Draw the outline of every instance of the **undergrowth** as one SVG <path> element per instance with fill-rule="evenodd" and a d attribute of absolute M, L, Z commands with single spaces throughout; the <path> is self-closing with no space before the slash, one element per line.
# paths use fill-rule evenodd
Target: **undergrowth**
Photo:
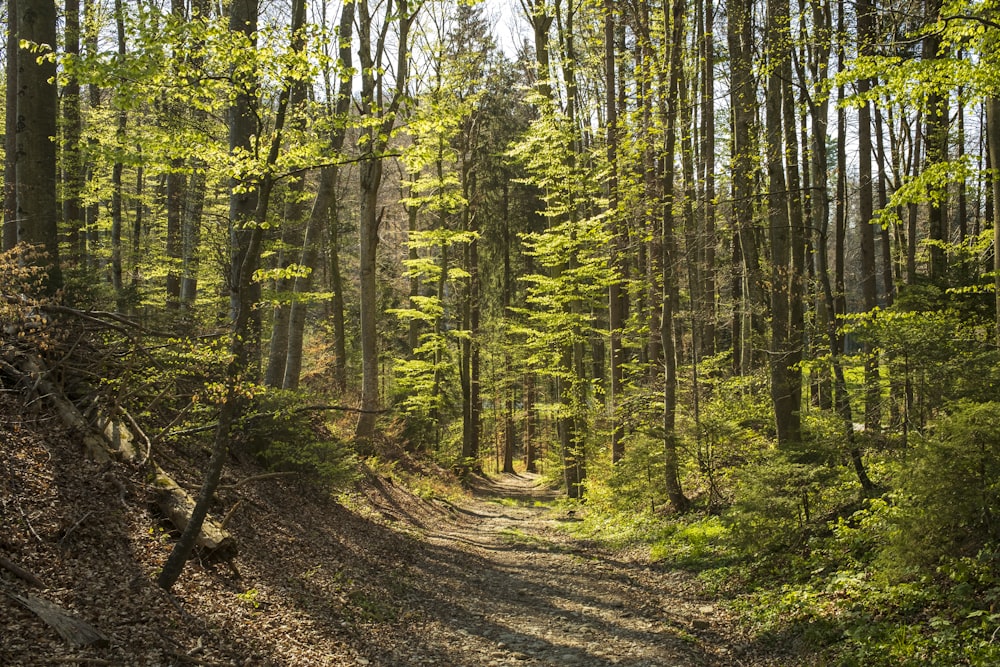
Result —
<path fill-rule="evenodd" d="M 868 455 L 869 470 L 885 486 L 875 496 L 864 496 L 844 456 L 837 454 L 837 441 L 821 423 L 810 422 L 802 452 L 778 452 L 772 447 L 727 474 L 730 481 L 722 490 L 730 500 L 722 507 L 709 500 L 709 494 L 694 495 L 694 510 L 680 516 L 668 512 L 657 477 L 656 447 L 637 443 L 621 462 L 605 474 L 592 474 L 583 521 L 569 529 L 614 547 L 645 548 L 654 564 L 693 571 L 710 592 L 726 599 L 744 631 L 762 645 L 792 653 L 793 664 L 842 665 L 852 667 L 1000 665 L 1000 541 L 993 515 L 1000 503 L 1000 405 L 993 403 L 960 403 L 936 421 L 904 456 L 889 449 Z"/>

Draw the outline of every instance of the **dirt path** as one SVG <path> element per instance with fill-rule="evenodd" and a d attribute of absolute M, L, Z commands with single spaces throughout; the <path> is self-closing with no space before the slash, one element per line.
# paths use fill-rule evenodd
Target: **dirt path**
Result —
<path fill-rule="evenodd" d="M 723 611 L 703 596 L 693 575 L 654 566 L 573 538 L 562 527 L 578 518 L 540 502 L 554 498 L 533 476 L 510 476 L 477 485 L 474 495 L 457 504 L 419 498 L 389 478 L 372 473 L 352 494 L 335 499 L 302 480 L 278 477 L 242 487 L 233 484 L 221 494 L 220 507 L 229 510 L 241 552 L 230 566 L 193 559 L 169 598 L 153 583 L 173 538 L 147 507 L 148 489 L 142 472 L 122 465 L 107 469 L 81 459 L 75 441 L 67 434 L 21 435 L 12 446 L 0 450 L 0 553 L 39 577 L 48 587 L 36 593 L 94 625 L 110 639 L 107 645 L 78 648 L 67 644 L 37 616 L 0 594 L 0 665 L 100 664 L 158 666 L 194 664 L 248 667 L 501 667 L 515 665 L 539 667 L 801 665 L 803 661 L 770 659 L 762 649 L 741 640 Z M 0 586 L 21 592 L 27 585 L 0 568 Z M 230 483 L 259 474 L 256 468 L 232 469 Z"/>
<path fill-rule="evenodd" d="M 569 536 L 556 525 L 576 519 L 531 501 L 552 498 L 533 476 L 509 475 L 476 489 L 478 499 L 461 507 L 451 506 L 451 518 L 422 529 L 426 548 L 417 550 L 405 576 L 412 621 L 402 632 L 390 653 L 361 664 L 408 665 L 434 664 L 474 667 L 517 665 L 582 666 L 627 665 L 637 667 L 767 664 L 749 658 L 748 647 L 735 646 L 726 616 L 701 595 L 692 575 L 619 560 Z"/>

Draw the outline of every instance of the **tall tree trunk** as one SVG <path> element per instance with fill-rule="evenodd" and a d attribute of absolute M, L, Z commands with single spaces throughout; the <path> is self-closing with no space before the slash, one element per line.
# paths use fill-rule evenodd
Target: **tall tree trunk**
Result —
<path fill-rule="evenodd" d="M 283 386 L 289 345 L 291 311 L 292 305 L 283 297 L 293 286 L 296 279 L 279 276 L 275 281 L 275 289 L 279 296 L 277 304 L 272 312 L 272 325 L 264 383 L 268 386 L 275 387 Z M 294 246 L 305 237 L 302 228 L 305 211 L 305 174 L 298 174 L 288 182 L 282 219 L 282 246 L 278 254 L 279 268 L 285 268 L 289 265 L 293 254 L 288 246 Z M 301 132 L 305 127 L 305 118 L 302 107 L 307 98 L 308 86 L 302 81 L 296 81 L 290 87 L 288 105 L 291 115 L 289 122 L 293 132 Z M 303 32 L 306 19 L 306 5 L 304 0 L 293 0 L 291 10 L 290 29 L 293 53 L 301 56 L 305 48 L 305 36 Z M 315 267 L 315 257 L 313 262 L 306 266 L 312 271 Z"/>
<path fill-rule="evenodd" d="M 75 263 L 80 263 L 80 257 L 83 220 L 81 201 L 84 172 L 81 150 L 82 121 L 80 99 L 81 90 L 79 79 L 70 72 L 62 91 L 62 129 L 63 133 L 62 140 L 63 152 L 61 160 L 63 197 L 62 216 L 68 232 L 70 254 Z M 64 50 L 69 57 L 78 56 L 80 52 L 80 0 L 65 0 L 64 31 Z"/>
<path fill-rule="evenodd" d="M 795 400 L 801 396 L 796 390 L 798 340 L 794 339 L 794 312 L 793 295 L 795 278 L 794 241 L 791 235 L 788 188 L 785 169 L 785 155 L 793 149 L 783 141 L 783 106 L 789 43 L 789 10 L 787 0 L 769 0 L 767 7 L 766 51 L 768 60 L 768 72 L 765 99 L 765 157 L 768 179 L 767 201 L 771 255 L 771 394 L 779 447 L 787 447 L 801 440 L 799 406 Z"/>
<path fill-rule="evenodd" d="M 936 88 L 927 96 L 927 103 L 924 134 L 926 145 L 925 159 L 928 166 L 942 163 L 948 159 L 949 95 Z M 929 204 L 928 218 L 929 226 L 929 278 L 933 281 L 944 281 L 947 268 L 947 254 L 941 244 L 949 240 L 947 217 L 947 197 L 945 192 L 940 198 L 934 198 Z M 929 62 L 937 59 L 941 43 L 941 34 L 936 31 L 930 31 L 922 40 L 922 59 Z M 925 20 L 929 22 L 938 21 L 942 6 L 942 0 L 925 0 Z"/>
<path fill-rule="evenodd" d="M 192 311 L 196 300 L 199 263 L 199 249 L 201 241 L 201 227 L 206 191 L 206 173 L 203 165 L 196 163 L 192 172 L 189 186 L 186 193 L 182 231 L 182 252 L 180 301 L 183 309 L 188 313 Z"/>
<path fill-rule="evenodd" d="M 180 310 L 181 277 L 183 257 L 183 234 L 182 230 L 186 184 L 186 176 L 181 172 L 183 161 L 176 158 L 171 161 L 171 167 L 166 176 L 166 211 L 167 215 L 166 240 L 166 252 L 168 267 L 166 281 L 166 305 L 169 310 Z M 136 237 L 133 242 L 139 242 Z"/>
<path fill-rule="evenodd" d="M 607 187 L 609 200 L 610 222 L 612 236 L 610 265 L 614 275 L 609 287 L 610 377 L 611 448 L 612 460 L 616 464 L 624 454 L 624 431 L 620 406 L 624 384 L 623 365 L 624 361 L 623 332 L 627 315 L 624 284 L 627 272 L 626 258 L 628 239 L 627 230 L 618 209 L 618 141 L 615 56 L 615 0 L 604 0 L 604 20 L 605 112 L 607 155 L 609 174 Z"/>
<path fill-rule="evenodd" d="M 4 202 L 2 244 L 0 248 L 5 251 L 14 248 L 18 241 L 16 169 L 17 155 L 17 131 L 18 79 L 19 33 L 17 25 L 17 7 L 19 0 L 8 0 L 8 30 L 5 53 L 6 58 L 5 65 L 5 133 L 4 148 L 5 152 L 4 169 Z"/>
<path fill-rule="evenodd" d="M 122 236 L 123 214 L 123 174 L 124 166 L 120 158 L 116 158 L 112 168 L 111 235 L 111 260 L 112 282 L 116 297 L 116 306 L 120 313 L 125 310 L 123 275 L 123 259 Z M 124 60 L 126 53 L 126 42 L 123 0 L 115 0 L 115 14 L 118 57 Z M 127 114 L 123 108 L 116 113 L 116 143 L 120 150 L 124 148 L 127 128 Z"/>
<path fill-rule="evenodd" d="M 685 0 L 674 0 L 668 23 L 672 29 L 666 116 L 664 124 L 665 140 L 663 168 L 662 239 L 663 244 L 661 341 L 664 358 L 664 411 L 663 415 L 664 443 L 665 486 L 671 507 L 678 513 L 688 510 L 689 501 L 682 491 L 679 472 L 679 440 L 676 430 L 677 386 L 677 356 L 675 336 L 675 318 L 673 294 L 677 292 L 676 268 L 678 260 L 675 241 L 674 202 L 674 156 L 676 147 L 679 88 L 681 80 Z"/>
<path fill-rule="evenodd" d="M 993 258 L 996 316 L 996 327 L 995 336 L 997 345 L 1000 346 L 1000 249 L 1000 205 L 1000 179 L 995 172 L 991 178 L 991 183 L 994 203 L 993 210 L 994 249 Z M 1000 165 L 1000 97 L 990 96 L 986 101 L 988 151 L 991 165 Z"/>
<path fill-rule="evenodd" d="M 47 58 L 41 59 L 28 49 L 18 49 L 17 66 L 16 191 L 16 213 L 18 240 L 33 246 L 45 256 L 40 262 L 47 270 L 46 288 L 53 292 L 62 285 L 57 231 L 58 207 L 56 196 L 57 168 L 55 143 L 50 139 L 57 134 L 58 99 L 55 82 L 56 71 L 55 62 Z M 16 7 L 17 34 L 20 40 L 54 47 L 56 43 L 56 10 L 52 0 L 18 0 Z"/>
<path fill-rule="evenodd" d="M 715 177 L 716 148 L 715 137 L 716 130 L 715 115 L 714 0 L 704 0 L 702 37 L 701 128 L 701 170 L 700 179 L 704 186 L 702 208 L 702 229 L 704 253 L 702 260 L 703 283 L 701 291 L 704 301 L 702 347 L 702 354 L 713 355 L 716 351 L 716 326 L 718 314 L 716 308 L 716 218 L 715 202 L 716 198 Z"/>
<path fill-rule="evenodd" d="M 373 126 L 359 143 L 360 227 L 359 262 L 360 329 L 362 360 L 361 412 L 355 431 L 356 438 L 365 442 L 373 437 L 379 404 L 379 363 L 377 351 L 377 321 L 376 258 L 381 218 L 378 208 L 378 195 L 382 179 L 385 149 L 407 86 L 409 59 L 409 32 L 419 6 L 409 9 L 404 1 L 394 13 L 392 2 L 386 2 L 385 25 L 394 20 L 398 27 L 394 89 L 389 100 L 383 99 L 383 78 L 381 56 L 384 52 L 387 33 L 384 29 L 373 38 L 373 30 L 377 29 L 373 23 L 368 0 L 359 0 L 355 3 L 359 18 L 358 51 L 361 70 L 361 84 L 360 103 L 362 116 L 371 119 Z"/>
<path fill-rule="evenodd" d="M 732 173 L 732 208 L 738 248 L 734 248 L 734 257 L 740 258 L 743 281 L 745 310 L 749 311 L 750 330 L 734 336 L 734 358 L 742 360 L 737 370 L 742 373 L 750 370 L 755 364 L 755 359 L 745 352 L 763 344 L 764 322 L 760 310 L 766 307 L 767 298 L 760 262 L 754 218 L 754 196 L 757 177 L 757 91 L 753 74 L 755 45 L 751 9 L 752 5 L 746 0 L 729 0 L 727 4 L 727 37 L 731 62 L 731 83 L 730 95 L 733 112 Z M 739 318 L 734 329 L 737 333 L 744 331 L 743 318 Z M 753 342 L 751 336 L 760 339 Z"/>
<path fill-rule="evenodd" d="M 872 173 L 872 125 L 871 104 L 867 102 L 858 108 L 859 193 L 858 197 L 861 269 L 861 284 L 864 310 L 872 312 L 878 307 L 874 228 L 874 183 Z M 880 378 L 877 353 L 871 343 L 866 341 L 862 347 L 865 360 L 864 378 L 865 392 L 865 417 L 866 431 L 874 433 L 880 431 L 881 415 Z M 859 0 L 857 4 L 857 29 L 859 54 L 870 57 L 874 52 L 874 6 L 871 0 Z M 859 94 L 865 95 L 870 88 L 872 81 L 863 77 L 858 83 Z"/>
<path fill-rule="evenodd" d="M 219 482 L 228 453 L 232 427 L 246 404 L 243 383 L 254 375 L 252 368 L 254 337 L 253 312 L 256 308 L 258 290 L 253 288 L 253 277 L 259 261 L 263 231 L 263 225 L 253 223 L 261 211 L 257 200 L 266 203 L 268 186 L 256 177 L 244 181 L 231 183 L 230 212 L 234 247 L 231 252 L 230 289 L 231 332 L 229 344 L 230 358 L 226 376 L 226 394 L 221 405 L 211 457 L 189 522 L 161 570 L 156 582 L 164 589 L 170 590 L 182 572 L 192 550 Z M 229 137 L 230 151 L 235 153 L 249 149 L 256 129 L 254 104 L 256 97 L 256 80 L 237 81 L 239 91 L 231 103 L 229 111 Z M 256 0 L 235 0 L 231 7 L 229 29 L 240 34 L 255 48 L 258 11 Z M 279 111 L 276 129 L 279 133 L 283 114 Z M 277 148 L 272 144 L 271 158 Z"/>
<path fill-rule="evenodd" d="M 343 294 L 339 268 L 339 224 L 336 212 L 336 190 L 339 180 L 339 169 L 336 165 L 325 167 L 320 174 L 320 182 L 304 235 L 300 264 L 315 270 L 318 247 L 323 224 L 328 224 L 331 241 L 331 271 L 333 275 L 333 315 L 335 335 L 335 382 L 342 393 L 346 388 L 346 348 L 344 327 Z M 311 288 L 312 273 L 306 276 L 297 277 L 293 284 L 293 298 L 289 314 L 287 351 L 282 386 L 287 389 L 298 388 L 301 370 L 305 319 L 308 306 L 300 297 Z M 353 77 L 340 78 L 333 110 L 334 128 L 329 140 L 329 150 L 336 156 L 342 151 L 346 132 L 346 118 L 352 96 Z M 340 38 L 338 54 L 339 65 L 347 72 L 352 66 L 351 46 L 356 3 L 345 2 L 342 8 L 338 31 Z"/>

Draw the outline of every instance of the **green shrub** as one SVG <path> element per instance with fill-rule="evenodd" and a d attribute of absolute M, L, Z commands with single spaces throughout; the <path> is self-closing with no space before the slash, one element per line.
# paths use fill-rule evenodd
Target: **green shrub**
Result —
<path fill-rule="evenodd" d="M 299 472 L 333 489 L 341 488 L 353 480 L 357 470 L 357 462 L 350 444 L 336 438 L 316 415 L 323 414 L 318 411 L 304 411 L 295 407 L 306 404 L 300 393 L 270 390 L 256 397 L 256 413 L 245 421 L 244 428 L 248 449 L 262 464 L 275 471 Z"/>
<path fill-rule="evenodd" d="M 1000 402 L 979 403 L 961 402 L 950 414 L 939 418 L 925 437 L 919 438 L 901 476 L 900 483 L 898 528 L 889 555 L 898 562 L 919 566 L 935 565 L 945 558 L 976 555 L 987 545 L 1000 543 L 1000 447 Z"/>

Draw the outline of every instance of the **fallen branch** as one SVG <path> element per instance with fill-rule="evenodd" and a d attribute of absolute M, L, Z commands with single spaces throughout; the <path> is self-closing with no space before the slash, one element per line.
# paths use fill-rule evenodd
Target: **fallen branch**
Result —
<path fill-rule="evenodd" d="M 370 410 L 348 406 L 334 405 L 311 405 L 285 410 L 279 410 L 243 416 L 235 422 L 234 426 L 240 426 L 267 418 L 283 415 L 295 415 L 309 412 L 332 411 L 351 412 L 361 414 L 385 414 L 392 411 L 388 409 Z M 167 435 L 172 437 L 195 434 L 215 430 L 218 426 L 218 421 L 195 427 L 171 432 Z"/>
<path fill-rule="evenodd" d="M 44 589 L 46 586 L 39 578 L 29 571 L 6 558 L 0 554 L 0 566 L 12 573 L 16 576 L 35 587 Z"/>
<path fill-rule="evenodd" d="M 106 659 L 89 657 L 62 656 L 63 657 L 56 657 L 48 658 L 44 661 L 48 664 L 65 664 L 88 665 L 112 665 L 112 663 Z"/>
<path fill-rule="evenodd" d="M 299 474 L 293 471 L 283 471 L 281 472 L 273 472 L 260 474 L 245 478 L 233 484 L 220 486 L 218 490 L 236 490 L 251 483 L 274 478 L 294 476 Z"/>
<path fill-rule="evenodd" d="M 0 590 L 9 597 L 37 615 L 41 620 L 51 627 L 65 640 L 71 644 L 78 647 L 87 646 L 105 647 L 109 645 L 109 639 L 91 625 L 52 602 L 29 594 L 22 596 L 10 590 L 4 586 L 0 586 Z"/>

